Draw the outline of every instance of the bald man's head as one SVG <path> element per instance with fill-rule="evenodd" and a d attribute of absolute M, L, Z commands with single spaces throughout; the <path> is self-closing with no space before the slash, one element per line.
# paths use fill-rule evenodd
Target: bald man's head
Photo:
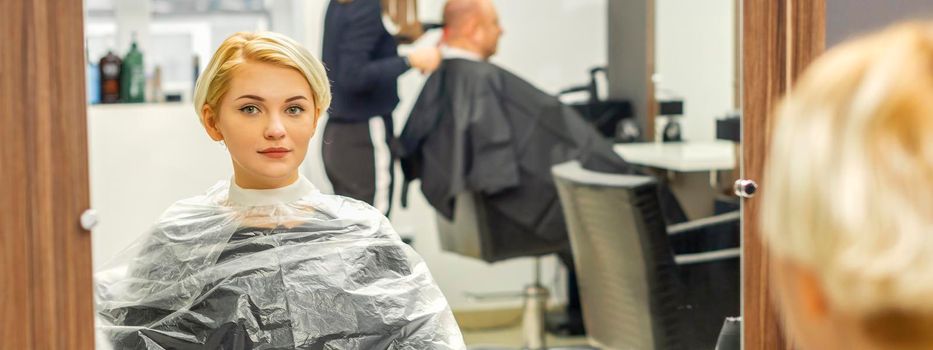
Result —
<path fill-rule="evenodd" d="M 482 5 L 483 5 L 481 0 L 450 0 L 445 4 L 443 16 L 443 22 L 447 28 L 454 28 L 459 29 L 469 20 L 481 15 Z"/>
<path fill-rule="evenodd" d="M 502 34 L 497 12 L 491 0 L 448 0 L 444 8 L 443 18 L 445 26 L 444 44 L 474 52 L 485 58 L 489 58 L 497 51 L 498 41 Z"/>

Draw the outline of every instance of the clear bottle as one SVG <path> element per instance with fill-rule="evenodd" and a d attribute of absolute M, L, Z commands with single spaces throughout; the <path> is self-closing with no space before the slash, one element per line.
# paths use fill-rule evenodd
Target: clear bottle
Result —
<path fill-rule="evenodd" d="M 162 86 L 161 88 L 162 74 L 161 67 L 157 64 L 148 78 L 147 83 L 147 88 L 146 90 L 147 94 L 146 101 L 150 103 L 157 103 L 164 102 L 163 99 Z"/>

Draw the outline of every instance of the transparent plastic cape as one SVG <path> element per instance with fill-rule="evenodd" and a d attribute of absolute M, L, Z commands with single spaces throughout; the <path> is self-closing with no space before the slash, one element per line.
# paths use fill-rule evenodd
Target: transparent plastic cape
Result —
<path fill-rule="evenodd" d="M 115 349 L 465 349 L 462 336 L 445 299 L 421 258 L 399 238 L 383 215 L 363 202 L 316 192 L 292 203 L 268 206 L 239 207 L 227 203 L 229 182 L 221 181 L 205 194 L 173 204 L 150 232 L 95 272 L 98 336 Z"/>

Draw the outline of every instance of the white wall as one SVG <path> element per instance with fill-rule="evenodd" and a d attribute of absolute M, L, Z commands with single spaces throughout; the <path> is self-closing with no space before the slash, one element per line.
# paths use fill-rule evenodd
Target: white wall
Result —
<path fill-rule="evenodd" d="M 95 106 L 88 109 L 92 206 L 98 210 L 102 221 L 94 232 L 94 263 L 99 264 L 148 228 L 165 208 L 176 200 L 200 193 L 219 179 L 229 178 L 231 174 L 229 158 L 222 148 L 212 143 L 204 133 L 189 104 L 174 105 Z M 606 64 L 606 0 L 496 0 L 505 32 L 498 54 L 493 61 L 523 77 L 548 92 L 555 93 L 562 88 L 586 82 L 589 67 Z M 440 251 L 434 220 L 434 213 L 416 186 L 410 191 L 410 207 L 402 210 L 397 200 L 391 219 L 398 232 L 415 238 L 414 248 L 422 255 L 455 310 L 520 306 L 520 301 L 477 302 L 466 297 L 466 293 L 520 291 L 531 279 L 533 269 L 530 259 L 518 259 L 492 265 Z M 395 114 L 399 132 L 426 78 L 410 71 L 400 79 L 399 92 L 402 101 Z M 320 40 L 325 1 L 317 0 L 304 3 L 306 44 L 312 52 L 320 52 Z M 303 172 L 322 190 L 329 189 L 320 159 L 320 139 L 314 138 Z M 547 258 L 544 265 L 543 277 L 558 302 L 564 299 L 563 275 L 555 258 Z M 443 0 L 425 0 L 420 2 L 423 19 L 439 21 Z M 431 45 L 432 35 L 419 45 Z"/>
<path fill-rule="evenodd" d="M 694 141 L 715 140 L 715 119 L 734 109 L 734 94 L 737 83 L 735 73 L 735 34 L 734 23 L 735 17 L 734 0 L 708 0 L 700 1 L 678 0 L 655 0 L 656 7 L 655 58 L 655 70 L 660 78 L 660 87 L 684 98 L 684 116 L 680 118 L 684 139 Z"/>
<path fill-rule="evenodd" d="M 556 93 L 565 87 L 587 83 L 589 67 L 606 64 L 607 50 L 607 0 L 492 0 L 498 10 L 504 32 L 497 55 L 492 58 L 493 62 L 508 69 L 549 93 Z M 419 4 L 422 21 L 440 22 L 444 0 L 421 0 Z M 401 90 L 401 94 L 408 94 L 407 90 Z"/>
<path fill-rule="evenodd" d="M 210 140 L 198 121 L 193 108 L 188 103 L 152 105 L 99 105 L 88 108 L 89 163 L 91 186 L 91 206 L 98 211 L 100 222 L 92 233 L 93 261 L 97 267 L 149 229 L 165 208 L 176 201 L 202 193 L 219 180 L 229 179 L 233 173 L 230 158 L 222 147 Z"/>

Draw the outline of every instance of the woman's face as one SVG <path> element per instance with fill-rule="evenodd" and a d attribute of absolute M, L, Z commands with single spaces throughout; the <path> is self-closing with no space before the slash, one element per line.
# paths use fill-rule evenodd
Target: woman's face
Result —
<path fill-rule="evenodd" d="M 202 115 L 206 129 L 215 141 L 224 141 L 232 159 L 236 183 L 241 187 L 252 189 L 266 189 L 287 186 L 298 179 L 298 168 L 306 154 L 309 141 L 315 131 L 319 113 L 313 101 L 312 91 L 305 77 L 295 69 L 259 62 L 246 62 L 233 73 L 228 91 L 221 100 L 215 112 L 205 105 Z"/>

